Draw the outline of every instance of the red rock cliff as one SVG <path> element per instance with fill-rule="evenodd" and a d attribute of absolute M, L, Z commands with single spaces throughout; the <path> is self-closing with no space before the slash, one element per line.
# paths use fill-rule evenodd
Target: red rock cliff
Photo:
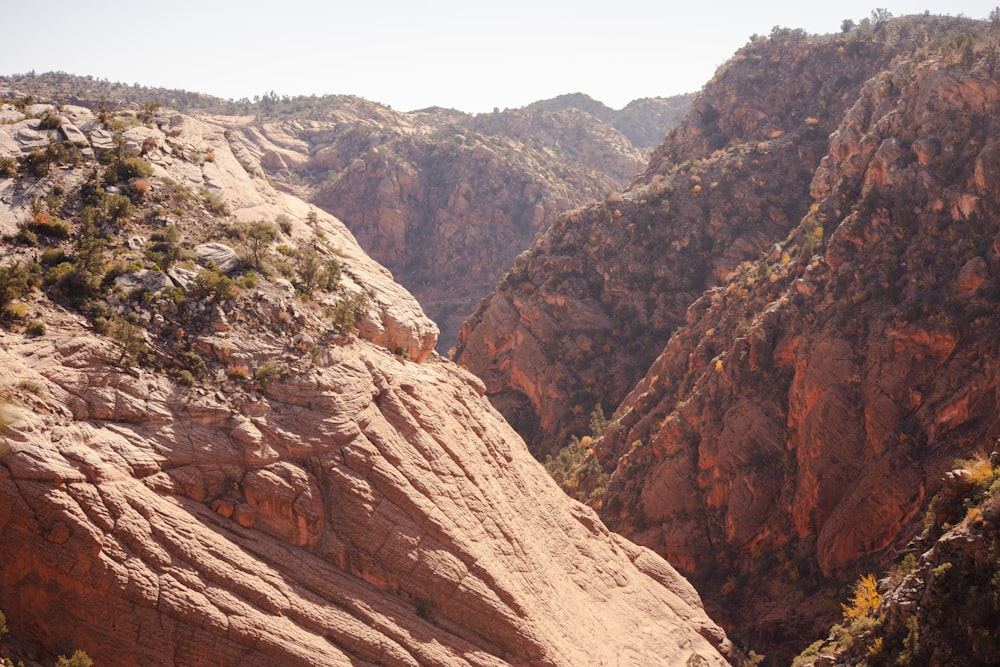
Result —
<path fill-rule="evenodd" d="M 666 347 L 647 346 L 658 355 L 621 402 L 608 429 L 578 469 L 597 464 L 610 480 L 591 474 L 582 486 L 609 525 L 666 556 L 691 576 L 729 631 L 776 658 L 793 655 L 839 616 L 838 595 L 862 568 L 877 568 L 918 531 L 927 500 L 954 459 L 997 436 L 998 200 L 995 140 L 1000 97 L 986 24 L 971 21 L 921 18 L 896 21 L 877 30 L 787 47 L 751 45 L 704 92 L 693 112 L 657 153 L 645 180 L 622 199 L 568 218 L 514 268 L 525 269 L 519 283 L 507 281 L 467 326 L 462 360 L 482 375 L 499 407 L 520 420 L 539 452 L 552 447 L 599 401 L 629 384 L 622 370 L 636 358 L 633 345 L 657 325 L 648 306 L 616 321 L 608 316 L 612 304 L 689 302 Z M 754 138 L 753 128 L 814 111 L 781 103 L 759 113 L 734 93 L 750 80 L 782 80 L 784 64 L 804 74 L 847 63 L 861 76 L 822 103 L 800 126 L 775 127 L 784 135 L 675 169 L 672 192 L 655 199 L 645 193 L 664 166 L 688 157 L 681 146 L 710 148 L 729 131 Z M 644 227 L 676 229 L 686 256 L 659 245 L 663 259 L 632 265 L 628 234 Z M 783 201 L 812 202 L 788 229 L 753 227 L 772 194 L 756 183 L 779 181 Z M 820 157 L 791 147 L 811 145 L 788 136 L 833 122 Z M 684 274 L 694 266 L 705 293 L 675 291 L 676 280 L 660 285 L 653 277 Z M 574 308 L 605 332 L 601 346 L 562 316 Z M 710 199 L 740 159 L 751 164 L 726 198 Z M 631 279 L 603 309 L 593 306 L 606 293 L 609 275 L 642 276 Z M 780 151 L 813 156 L 808 175 L 800 180 Z M 699 217 L 673 216 L 695 192 L 706 202 Z M 740 82 L 727 80 L 756 55 L 778 69 L 743 72 Z M 734 206 L 750 212 L 739 225 L 727 226 Z M 829 70 L 817 90 L 828 90 L 840 78 Z M 569 327 L 568 335 L 546 348 L 547 335 Z M 731 100 L 705 118 L 714 95 Z M 609 241 L 607 250 L 594 250 L 587 237 Z M 578 237 L 582 252 L 565 242 Z"/>

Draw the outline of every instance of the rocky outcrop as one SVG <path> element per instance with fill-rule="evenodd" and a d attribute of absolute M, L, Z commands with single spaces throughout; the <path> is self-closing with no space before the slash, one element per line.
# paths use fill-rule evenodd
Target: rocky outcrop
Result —
<path fill-rule="evenodd" d="M 641 378 L 675 328 L 683 323 L 685 310 L 706 289 L 722 282 L 737 266 L 788 234 L 810 207 L 809 183 L 827 148 L 827 137 L 841 118 L 831 110 L 856 94 L 864 80 L 880 69 L 887 57 L 879 44 L 860 42 L 848 53 L 841 40 L 788 38 L 787 43 L 761 42 L 750 45 L 720 71 L 695 102 L 690 113 L 654 154 L 644 176 L 625 191 L 561 216 L 538 242 L 518 259 L 506 279 L 465 324 L 454 357 L 483 378 L 493 402 L 539 454 L 554 452 L 572 435 L 585 432 L 588 414 L 598 405 L 610 411 Z M 759 63 L 771 63 L 765 74 Z"/>
<path fill-rule="evenodd" d="M 827 593 L 854 581 L 861 570 L 887 561 L 918 532 L 924 507 L 953 461 L 996 434 L 996 252 L 998 191 L 989 179 L 999 92 L 990 58 L 975 55 L 987 39 L 985 24 L 967 20 L 916 17 L 834 38 L 809 40 L 777 30 L 770 41 L 751 44 L 723 69 L 653 158 L 645 176 L 620 197 L 557 224 L 515 267 L 510 277 L 467 325 L 458 359 L 481 375 L 493 400 L 531 440 L 536 452 L 553 451 L 570 433 L 580 433 L 593 404 L 616 408 L 615 418 L 577 467 L 602 473 L 582 477 L 579 495 L 589 497 L 610 526 L 666 556 L 691 578 L 729 632 L 779 661 L 803 648 L 803 638 L 818 638 L 840 612 Z M 622 395 L 623 369 L 645 365 L 641 380 Z M 556 329 L 569 312 L 587 314 L 588 327 Z M 774 81 L 767 105 L 746 93 Z M 659 326 L 668 342 L 635 344 Z M 781 182 L 783 210 L 765 184 Z M 822 128 L 818 146 L 808 141 L 810 127 Z M 732 136 L 750 137 L 750 145 L 733 145 Z M 656 183 L 669 184 L 668 192 L 654 196 Z M 765 73 L 750 62 L 775 64 Z M 814 81 L 807 74 L 830 68 Z"/>
<path fill-rule="evenodd" d="M 804 667 L 857 665 L 862 660 L 874 667 L 903 664 L 988 665 L 1000 661 L 997 584 L 1000 579 L 1000 561 L 996 548 L 1000 501 L 997 482 L 1000 472 L 983 454 L 984 449 L 972 458 L 960 461 L 963 467 L 948 472 L 943 479 L 944 488 L 931 500 L 920 537 L 907 544 L 886 576 L 876 582 L 871 574 L 856 586 L 851 603 L 844 606 L 846 620 L 834 627 L 826 640 L 818 640 L 797 657 L 794 664 Z"/>
<path fill-rule="evenodd" d="M 609 533 L 590 510 L 566 500 L 499 417 L 484 407 L 473 380 L 448 363 L 406 364 L 365 344 L 320 349 L 311 368 L 298 368 L 254 395 L 223 385 L 213 393 L 180 388 L 156 373 L 114 367 L 106 344 L 71 327 L 59 327 L 40 340 L 5 334 L 0 384 L 25 407 L 5 437 L 7 449 L 0 465 L 0 543 L 5 565 L 0 576 L 0 603 L 15 634 L 55 653 L 81 647 L 99 663 L 248 664 L 579 664 L 627 658 L 638 663 L 682 664 L 695 653 L 712 664 L 723 664 L 724 635 L 702 612 L 696 592 L 660 558 Z"/>
<path fill-rule="evenodd" d="M 734 654 L 725 635 L 705 614 L 696 591 L 662 558 L 609 532 L 591 509 L 570 500 L 551 481 L 510 427 L 487 403 L 479 379 L 433 353 L 437 329 L 407 292 L 362 251 L 341 222 L 294 197 L 276 192 L 224 122 L 158 109 L 146 125 L 121 113 L 112 118 L 144 137 L 137 162 L 119 163 L 149 176 L 125 180 L 89 156 L 56 156 L 47 175 L 31 175 L 26 164 L 4 180 L 2 268 L 18 280 L 4 285 L 0 334 L 0 561 L 0 606 L 18 643 L 0 646 L 3 657 L 44 662 L 82 648 L 99 664 L 426 665 L 726 664 Z M 197 268 L 195 248 L 219 242 L 237 250 L 241 263 L 226 273 Z M 103 124 L 82 108 L 77 126 L 92 140 L 104 141 Z M 13 122 L 0 127 L 0 136 L 16 138 L 27 117 L 8 107 Z M 47 234 L 53 217 L 65 222 L 69 237 Z"/>

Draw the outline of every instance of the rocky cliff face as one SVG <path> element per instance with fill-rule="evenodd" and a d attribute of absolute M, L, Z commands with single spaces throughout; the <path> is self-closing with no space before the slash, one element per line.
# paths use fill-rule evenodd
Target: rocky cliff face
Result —
<path fill-rule="evenodd" d="M 162 109 L 96 115 L 84 108 L 21 103 L 0 109 L 0 200 L 2 299 L 0 394 L 5 405 L 0 457 L 0 605 L 18 642 L 11 658 L 45 662 L 79 647 L 100 664 L 214 664 L 567 665 L 621 662 L 636 664 L 725 664 L 731 650 L 723 632 L 706 615 L 694 590 L 664 559 L 609 532 L 591 509 L 567 499 L 531 457 L 521 440 L 486 402 L 480 380 L 433 354 L 436 330 L 410 295 L 364 254 L 340 221 L 272 188 L 235 127 Z"/>
<path fill-rule="evenodd" d="M 364 248 L 414 294 L 441 329 L 444 350 L 455 343 L 460 325 L 514 259 L 563 210 L 620 188 L 642 168 L 642 154 L 614 128 L 573 107 L 553 112 L 532 108 L 473 116 L 440 108 L 401 114 L 376 105 L 347 98 L 308 119 L 270 120 L 244 128 L 238 136 L 281 188 L 296 193 L 346 221 Z"/>
<path fill-rule="evenodd" d="M 944 476 L 944 488 L 933 499 L 925 516 L 923 533 L 902 551 L 887 576 L 877 581 L 870 573 L 860 580 L 844 610 L 845 620 L 833 627 L 828 637 L 814 642 L 794 660 L 795 667 L 856 665 L 863 661 L 874 667 L 887 665 L 988 665 L 1000 662 L 1000 554 L 997 549 L 1000 512 L 999 454 L 986 458 L 985 447 Z"/>
<path fill-rule="evenodd" d="M 440 348 L 445 351 L 456 343 L 460 326 L 520 253 L 563 211 L 620 189 L 642 168 L 647 154 L 690 106 L 690 96 L 638 100 L 615 111 L 584 95 L 566 95 L 518 109 L 475 115 L 437 108 L 405 113 L 352 96 L 281 98 L 272 93 L 254 101 L 229 102 L 183 91 L 127 86 L 59 73 L 0 78 L 0 89 L 12 98 L 32 94 L 90 104 L 89 99 L 114 100 L 139 108 L 167 101 L 222 118 L 240 152 L 253 157 L 278 188 L 313 203 L 344 220 L 366 250 L 412 292 L 441 330 Z"/>
<path fill-rule="evenodd" d="M 720 283 L 740 262 L 753 258 L 796 226 L 810 206 L 809 183 L 827 148 L 827 137 L 841 119 L 835 111 L 854 98 L 863 82 L 889 58 L 880 44 L 860 41 L 847 49 L 845 40 L 810 40 L 786 34 L 779 41 L 751 44 L 725 66 L 695 102 L 686 119 L 654 154 L 645 175 L 623 193 L 563 215 L 529 251 L 519 257 L 505 281 L 464 326 L 455 358 L 483 378 L 493 402 L 539 453 L 556 451 L 572 433 L 581 433 L 595 404 L 611 410 L 640 378 L 684 317 L 685 308 L 707 288 Z"/>
<path fill-rule="evenodd" d="M 740 52 L 696 102 L 692 113 L 655 154 L 646 176 L 616 201 L 570 215 L 516 264 L 513 274 L 467 325 L 458 358 L 482 375 L 494 400 L 544 453 L 577 428 L 593 404 L 617 405 L 616 417 L 579 464 L 576 481 L 611 526 L 667 556 L 690 575 L 727 629 L 781 660 L 838 616 L 837 589 L 875 563 L 884 563 L 917 532 L 924 507 L 954 459 L 996 435 L 996 280 L 997 191 L 993 179 L 998 88 L 986 25 L 969 20 L 905 19 L 836 38 L 806 41 L 781 32 Z M 587 321 L 547 347 L 556 322 Z M 740 91 L 760 90 L 770 79 L 775 87 L 759 104 Z M 631 374 L 650 362 L 637 385 L 620 395 Z M 598 237 L 611 245 L 604 255 L 592 250 Z M 666 335 L 680 326 L 664 347 L 649 333 Z M 747 63 L 772 63 L 766 71 Z"/>

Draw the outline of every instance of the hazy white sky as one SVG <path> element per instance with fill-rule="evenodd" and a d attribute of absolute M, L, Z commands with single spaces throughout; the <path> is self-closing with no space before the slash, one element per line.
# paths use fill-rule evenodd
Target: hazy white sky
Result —
<path fill-rule="evenodd" d="M 211 0 L 126 3 L 103 0 L 50 0 L 41 8 L 29 2 L 13 2 L 3 9 L 3 51 L 0 74 L 58 70 L 128 83 L 186 89 L 233 99 L 274 91 L 279 94 L 355 94 L 405 111 L 434 105 L 474 112 L 520 106 L 564 93 L 583 92 L 617 109 L 633 99 L 697 91 L 753 33 L 766 34 L 776 25 L 819 33 L 837 32 L 843 19 L 861 20 L 881 5 L 896 15 L 930 12 L 983 19 L 1000 0 L 905 0 L 870 3 L 851 0 L 819 4 L 788 0 L 685 2 L 636 0 L 596 3 L 589 0 L 514 0 L 486 3 L 456 0 L 310 1 Z"/>

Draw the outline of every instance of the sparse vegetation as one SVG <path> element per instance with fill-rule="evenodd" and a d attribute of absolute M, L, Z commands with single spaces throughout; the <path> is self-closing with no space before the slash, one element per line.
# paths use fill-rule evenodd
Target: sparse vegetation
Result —
<path fill-rule="evenodd" d="M 842 605 L 842 612 L 845 619 L 852 621 L 867 616 L 872 617 L 882 598 L 878 591 L 878 587 L 874 575 L 869 573 L 861 577 L 855 585 L 850 602 Z"/>
<path fill-rule="evenodd" d="M 108 320 L 106 332 L 108 337 L 112 340 L 119 352 L 119 356 L 116 360 L 115 364 L 130 363 L 139 363 L 148 351 L 143 329 L 131 323 L 119 316 L 114 316 Z"/>
<path fill-rule="evenodd" d="M 35 266 L 19 262 L 0 266 L 0 318 L 7 319 L 12 315 L 9 308 L 13 301 L 24 298 L 38 283 L 38 277 Z"/>
<path fill-rule="evenodd" d="M 210 211 L 219 215 L 227 216 L 231 213 L 228 205 L 220 195 L 206 189 L 201 189 L 200 192 L 203 202 Z"/>
<path fill-rule="evenodd" d="M 315 290 L 320 289 L 327 291 L 334 291 L 339 287 L 342 269 L 340 262 L 335 258 L 324 259 L 313 247 L 307 247 L 295 252 L 298 261 L 297 268 L 299 279 L 297 287 L 307 295 L 312 295 Z"/>
<path fill-rule="evenodd" d="M 266 386 L 271 383 L 280 379 L 287 373 L 287 369 L 275 361 L 270 359 L 266 361 L 254 371 L 254 380 L 262 386 Z"/>
<path fill-rule="evenodd" d="M 86 652 L 78 649 L 69 657 L 60 655 L 55 664 L 55 667 L 93 667 L 93 662 Z"/>
<path fill-rule="evenodd" d="M 349 295 L 343 294 L 335 306 L 329 309 L 329 316 L 332 328 L 340 334 L 351 334 L 356 331 L 358 324 L 368 308 L 368 297 L 363 291 Z"/>
<path fill-rule="evenodd" d="M 199 272 L 190 286 L 188 292 L 189 297 L 196 299 L 206 298 L 218 303 L 230 302 L 237 297 L 237 287 L 234 281 L 220 271 L 214 268 L 203 268 Z"/>
<path fill-rule="evenodd" d="M 263 220 L 236 223 L 228 227 L 229 233 L 240 239 L 243 243 L 246 250 L 244 261 L 250 266 L 260 271 L 266 270 L 264 259 L 271 244 L 277 239 L 278 229 L 274 223 Z"/>

